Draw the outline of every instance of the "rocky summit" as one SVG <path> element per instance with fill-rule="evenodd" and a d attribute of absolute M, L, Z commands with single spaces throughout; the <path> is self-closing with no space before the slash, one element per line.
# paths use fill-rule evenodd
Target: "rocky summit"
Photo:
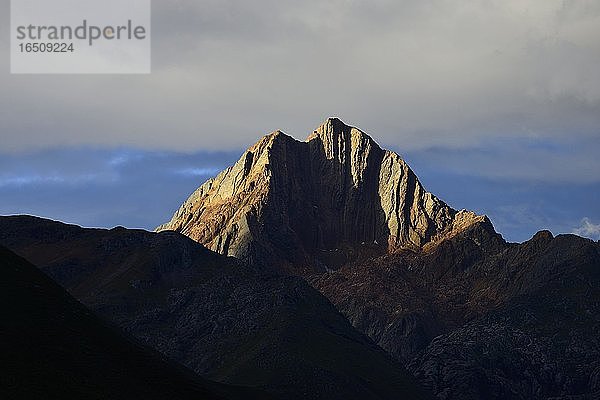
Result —
<path fill-rule="evenodd" d="M 236 164 L 202 185 L 181 207 L 170 222 L 157 229 L 177 231 L 220 253 L 243 259 L 259 267 L 269 267 L 302 275 L 359 330 L 405 367 L 439 399 L 595 399 L 600 397 L 599 375 L 600 283 L 600 244 L 572 235 L 555 236 L 544 230 L 523 244 L 506 243 L 487 217 L 453 209 L 425 189 L 411 169 L 397 153 L 381 149 L 366 133 L 331 117 L 302 143 L 278 131 L 266 136 L 248 150 Z"/>
<path fill-rule="evenodd" d="M 446 239 L 487 218 L 467 211 L 456 211 L 425 189 L 409 166 L 398 154 L 381 148 L 369 135 L 334 118 L 329 118 L 302 142 L 278 131 L 264 137 L 244 153 L 237 163 L 201 185 L 180 208 L 169 222 L 158 227 L 157 231 L 172 230 L 180 232 L 217 252 L 258 264 L 263 264 L 298 272 L 311 272 L 335 269 L 350 260 L 408 248 L 417 249 L 425 248 Z"/>

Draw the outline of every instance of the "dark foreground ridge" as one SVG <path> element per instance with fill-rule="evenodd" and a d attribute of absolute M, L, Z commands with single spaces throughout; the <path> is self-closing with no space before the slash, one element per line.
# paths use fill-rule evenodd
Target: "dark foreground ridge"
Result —
<path fill-rule="evenodd" d="M 240 388 L 229 387 L 203 380 L 181 366 L 165 359 L 155 351 L 137 344 L 100 320 L 59 286 L 28 262 L 0 246 L 0 268 L 2 272 L 0 287 L 0 302 L 2 310 L 2 319 L 0 323 L 0 349 L 3 373 L 0 379 L 0 397 L 4 399 L 64 399 L 68 398 L 89 399 L 191 399 L 221 400 L 228 399 L 264 398 L 266 394 Z"/>
<path fill-rule="evenodd" d="M 265 391 L 276 399 L 413 399 L 428 398 L 403 368 L 368 338 L 355 330 L 327 299 L 300 278 L 260 272 L 236 260 L 216 254 L 182 235 L 171 232 L 159 234 L 120 228 L 109 230 L 87 229 L 32 217 L 0 217 L 0 243 L 33 262 L 87 306 L 153 348 L 190 368 L 205 378 L 229 384 L 251 387 Z"/>

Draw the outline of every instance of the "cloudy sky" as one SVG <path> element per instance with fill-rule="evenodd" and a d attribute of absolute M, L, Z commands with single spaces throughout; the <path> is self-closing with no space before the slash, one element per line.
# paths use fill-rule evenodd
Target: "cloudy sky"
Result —
<path fill-rule="evenodd" d="M 153 73 L 149 75 L 9 75 L 9 0 L 0 0 L 0 119 L 0 214 L 30 213 L 90 226 L 120 225 L 151 228 L 164 221 L 198 184 L 237 158 L 243 150 L 265 134 L 278 128 L 301 140 L 328 116 L 335 116 L 370 133 L 382 146 L 396 150 L 409 161 L 427 188 L 457 208 L 468 208 L 488 214 L 507 239 L 521 242 L 543 227 L 558 233 L 574 232 L 600 240 L 600 4 L 597 0 L 445 1 L 430 0 L 236 1 L 161 0 L 153 2 Z"/>

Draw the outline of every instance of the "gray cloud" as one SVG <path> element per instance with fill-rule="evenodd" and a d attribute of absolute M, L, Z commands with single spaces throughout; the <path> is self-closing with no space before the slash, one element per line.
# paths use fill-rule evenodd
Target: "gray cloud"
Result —
<path fill-rule="evenodd" d="M 522 1 L 454 2 L 438 0 L 376 0 L 294 1 L 174 0 L 153 2 L 153 74 L 149 76 L 9 76 L 6 63 L 0 73 L 0 137 L 2 153 L 65 146 L 126 146 L 183 151 L 242 149 L 270 130 L 282 129 L 301 139 L 327 116 L 336 115 L 371 132 L 381 143 L 403 152 L 434 148 L 455 151 L 494 146 L 497 160 L 509 168 L 501 170 L 482 156 L 472 160 L 490 175 L 542 177 L 550 168 L 571 176 L 583 168 L 596 170 L 600 121 L 600 3 L 593 0 L 568 2 L 552 0 Z M 534 151 L 533 161 L 510 166 L 516 148 L 503 143 L 505 139 L 574 144 L 575 151 Z M 1 0 L 2 34 L 0 54 L 8 60 L 8 0 Z M 585 174 L 585 181 L 600 179 L 593 171 Z M 517 149 L 519 158 L 528 155 Z"/>

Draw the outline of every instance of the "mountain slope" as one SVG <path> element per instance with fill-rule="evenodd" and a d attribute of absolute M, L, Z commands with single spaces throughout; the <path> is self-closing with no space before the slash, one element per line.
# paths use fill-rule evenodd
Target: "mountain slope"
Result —
<path fill-rule="evenodd" d="M 488 222 L 475 225 L 451 239 L 426 252 L 404 251 L 350 264 L 330 273 L 315 275 L 310 278 L 311 284 L 328 297 L 356 328 L 368 335 L 385 350 L 405 364 L 427 346 L 434 337 L 459 327 L 467 321 L 480 315 L 495 306 L 495 296 L 485 297 L 486 279 L 497 276 L 498 271 L 481 271 L 472 267 L 488 262 L 510 246 L 495 232 Z M 472 299 L 471 293 L 477 295 L 477 299 Z"/>
<path fill-rule="evenodd" d="M 541 232 L 529 241 L 518 245 L 505 243 L 489 226 L 478 225 L 445 242 L 428 252 L 403 252 L 350 266 L 314 278 L 313 283 L 344 313 L 357 329 L 368 334 L 379 345 L 407 365 L 441 399 L 539 399 L 572 395 L 594 398 L 600 388 L 598 384 L 600 349 L 600 244 L 571 235 L 564 235 L 553 238 L 549 232 Z"/>
<path fill-rule="evenodd" d="M 253 262 L 301 272 L 320 271 L 337 267 L 362 255 L 380 254 L 402 248 L 421 248 L 455 234 L 486 218 L 466 211 L 456 211 L 425 190 L 408 165 L 395 153 L 381 149 L 367 134 L 331 117 L 302 143 L 278 131 L 263 138 L 246 152 L 236 164 L 199 187 L 174 215 L 171 221 L 159 227 L 156 231 L 171 230 L 180 232 L 217 252 Z"/>
<path fill-rule="evenodd" d="M 38 265 L 49 275 L 61 283 L 82 302 L 150 346 L 207 378 L 230 384 L 258 387 L 281 399 L 350 399 L 368 399 L 427 398 L 402 368 L 365 336 L 354 330 L 326 299 L 300 278 L 262 273 L 232 258 L 225 258 L 174 232 L 156 234 L 119 228 L 111 230 L 86 229 L 31 217 L 1 217 L 0 222 L 0 242 Z"/>
<path fill-rule="evenodd" d="M 190 371 L 163 359 L 153 351 L 135 344 L 101 321 L 34 266 L 0 246 L 0 268 L 2 275 L 0 282 L 0 302 L 2 310 L 0 324 L 0 351 L 2 355 L 3 371 L 0 387 L 0 397 L 7 399 L 31 399 L 35 398 L 54 399 L 74 398 L 89 399 L 130 399 L 134 398 L 157 399 L 197 399 L 264 398 L 247 390 L 231 388 L 201 380 Z"/>

